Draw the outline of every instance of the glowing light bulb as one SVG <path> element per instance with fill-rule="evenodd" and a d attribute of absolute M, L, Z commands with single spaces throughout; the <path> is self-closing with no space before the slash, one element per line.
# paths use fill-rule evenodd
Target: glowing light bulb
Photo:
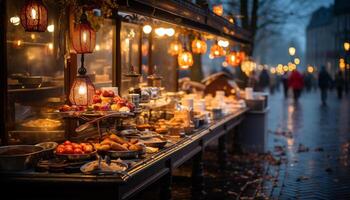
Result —
<path fill-rule="evenodd" d="M 82 33 L 82 38 L 84 43 L 86 43 L 87 39 L 87 35 L 85 31 Z"/>
<path fill-rule="evenodd" d="M 32 19 L 37 19 L 37 12 L 33 7 L 31 10 L 31 15 Z"/>
<path fill-rule="evenodd" d="M 18 16 L 14 16 L 10 18 L 10 22 L 14 25 L 16 26 L 20 24 L 20 18 Z"/>
<path fill-rule="evenodd" d="M 54 32 L 54 25 L 52 24 L 47 27 L 48 32 Z"/>
<path fill-rule="evenodd" d="M 22 41 L 21 40 L 17 40 L 16 44 L 18 45 L 16 46 L 21 46 L 22 45 Z"/>
<path fill-rule="evenodd" d="M 87 93 L 87 89 L 85 85 L 80 85 L 78 90 L 78 94 L 81 95 L 85 95 Z"/>
<path fill-rule="evenodd" d="M 166 35 L 168 35 L 170 37 L 174 35 L 175 34 L 175 30 L 173 28 L 170 28 L 166 29 L 165 33 L 166 31 Z"/>
<path fill-rule="evenodd" d="M 155 28 L 155 33 L 159 36 L 161 37 L 165 35 L 166 34 L 166 30 L 163 28 L 157 28 L 156 30 Z"/>
<path fill-rule="evenodd" d="M 143 27 L 143 31 L 146 35 L 147 34 L 151 33 L 152 29 L 152 26 L 148 25 L 144 25 Z"/>
<path fill-rule="evenodd" d="M 48 46 L 49 50 L 53 50 L 53 43 L 49 43 Z"/>
<path fill-rule="evenodd" d="M 95 50 L 98 51 L 100 50 L 100 45 L 97 44 L 95 47 Z"/>

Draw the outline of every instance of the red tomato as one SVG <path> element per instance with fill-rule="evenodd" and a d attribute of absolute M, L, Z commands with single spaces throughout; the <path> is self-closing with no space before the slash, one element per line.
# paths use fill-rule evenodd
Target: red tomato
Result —
<path fill-rule="evenodd" d="M 101 93 L 101 90 L 97 89 L 99 90 L 95 90 L 95 94 L 97 95 L 101 95 L 102 91 Z"/>
<path fill-rule="evenodd" d="M 65 148 L 63 147 L 60 147 L 56 148 L 56 153 L 60 154 L 64 154 L 65 150 Z"/>
<path fill-rule="evenodd" d="M 94 150 L 93 149 L 91 145 L 87 145 L 83 148 L 84 152 L 89 153 L 90 153 Z"/>
<path fill-rule="evenodd" d="M 65 148 L 65 145 L 63 144 L 61 144 L 56 147 L 58 148 Z"/>
<path fill-rule="evenodd" d="M 81 145 L 80 145 L 76 143 L 72 143 L 72 145 L 74 149 L 77 148 L 81 148 Z"/>
<path fill-rule="evenodd" d="M 68 154 L 72 154 L 74 151 L 72 146 L 71 145 L 67 145 L 64 150 L 65 153 Z"/>
<path fill-rule="evenodd" d="M 77 148 L 75 149 L 74 150 L 74 154 L 83 154 L 84 153 L 81 149 Z"/>
<path fill-rule="evenodd" d="M 67 141 L 64 142 L 64 146 L 65 145 L 71 144 L 71 142 L 67 140 Z"/>

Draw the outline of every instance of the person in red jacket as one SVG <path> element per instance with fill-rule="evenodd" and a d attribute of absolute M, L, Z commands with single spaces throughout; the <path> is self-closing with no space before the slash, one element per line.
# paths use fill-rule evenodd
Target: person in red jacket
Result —
<path fill-rule="evenodd" d="M 291 73 L 291 74 L 288 79 L 288 85 L 293 91 L 294 101 L 297 102 L 300 96 L 302 90 L 304 86 L 303 76 L 302 75 L 299 71 L 295 70 Z"/>

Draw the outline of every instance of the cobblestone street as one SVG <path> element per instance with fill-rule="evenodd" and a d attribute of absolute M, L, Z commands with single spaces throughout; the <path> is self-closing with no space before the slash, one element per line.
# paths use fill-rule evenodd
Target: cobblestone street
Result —
<path fill-rule="evenodd" d="M 230 163 L 226 172 L 215 170 L 219 168 L 214 152 L 209 150 L 205 155 L 205 177 L 206 183 L 205 190 L 206 194 L 205 199 L 323 199 L 350 199 L 350 193 L 349 187 L 350 181 L 349 159 L 348 154 L 350 134 L 350 108 L 347 99 L 338 100 L 334 92 L 329 92 L 328 106 L 321 106 L 319 93 L 315 91 L 308 93 L 303 93 L 299 103 L 295 104 L 292 99 L 286 100 L 281 93 L 276 93 L 270 96 L 270 109 L 268 117 L 269 151 L 268 155 L 240 155 L 236 153 L 230 156 Z M 179 170 L 182 175 L 174 178 L 173 196 L 177 199 L 186 199 L 191 197 L 190 190 L 190 180 L 183 177 L 189 174 L 188 168 L 184 167 Z"/>
<path fill-rule="evenodd" d="M 270 144 L 269 148 L 276 154 L 286 154 L 286 161 L 285 166 L 281 168 L 278 186 L 272 196 L 281 199 L 350 199 L 350 193 L 349 189 L 350 181 L 349 160 L 348 156 L 350 132 L 350 109 L 348 99 L 337 100 L 335 92 L 329 93 L 328 106 L 321 106 L 321 104 L 318 92 L 312 92 L 303 94 L 298 104 L 294 104 L 291 100 L 286 101 L 280 93 L 271 96 L 269 119 Z"/>

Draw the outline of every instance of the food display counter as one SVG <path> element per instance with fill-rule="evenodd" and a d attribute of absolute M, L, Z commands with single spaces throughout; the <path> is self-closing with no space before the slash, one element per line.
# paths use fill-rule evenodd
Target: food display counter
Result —
<path fill-rule="evenodd" d="M 233 130 L 244 118 L 247 109 L 236 109 L 233 113 L 202 127 L 194 131 L 191 135 L 181 138 L 176 142 L 168 145 L 159 152 L 151 154 L 147 154 L 143 157 L 138 159 L 126 160 L 130 166 L 125 172 L 125 174 L 105 175 L 85 175 L 80 172 L 73 172 L 77 169 L 72 168 L 70 173 L 38 172 L 31 170 L 16 172 L 1 172 L 1 184 L 5 187 L 2 193 L 7 193 L 14 198 L 44 198 L 51 194 L 57 198 L 69 198 L 71 197 L 91 199 L 98 198 L 128 199 L 158 180 L 164 181 L 167 184 L 161 187 L 169 193 L 171 185 L 171 173 L 173 169 L 178 167 L 189 159 L 196 157 L 193 170 L 193 177 L 199 179 L 203 174 L 203 165 L 201 156 L 207 144 L 214 140 L 222 138 L 227 134 L 233 134 Z M 200 182 L 194 181 L 194 189 L 201 190 L 200 186 Z M 13 193 L 13 188 L 16 188 L 17 193 Z M 219 151 L 225 152 L 225 149 L 219 149 Z M 34 189 L 40 187 L 40 191 Z M 222 157 L 219 159 L 226 159 Z"/>
<path fill-rule="evenodd" d="M 223 72 L 210 76 L 201 71 L 222 71 L 220 66 L 230 66 L 233 72 L 246 58 L 244 51 L 250 44 L 250 34 L 238 26 L 232 17 L 212 12 L 205 6 L 182 0 L 156 1 L 130 0 L 126 1 L 94 0 L 88 1 L 20 0 L 16 1 L 0 0 L 0 48 L 1 74 L 0 85 L 4 90 L 0 95 L 0 119 L 2 123 L 0 134 L 0 182 L 2 195 L 16 199 L 94 199 L 98 198 L 129 199 L 156 182 L 162 182 L 161 199 L 171 199 L 172 170 L 189 160 L 193 160 L 192 187 L 194 197 L 203 193 L 203 151 L 212 142 L 218 140 L 219 160 L 223 167 L 226 163 L 227 134 L 235 134 L 236 128 L 246 116 L 247 110 L 244 99 L 244 93 L 235 83 L 231 75 Z"/>

